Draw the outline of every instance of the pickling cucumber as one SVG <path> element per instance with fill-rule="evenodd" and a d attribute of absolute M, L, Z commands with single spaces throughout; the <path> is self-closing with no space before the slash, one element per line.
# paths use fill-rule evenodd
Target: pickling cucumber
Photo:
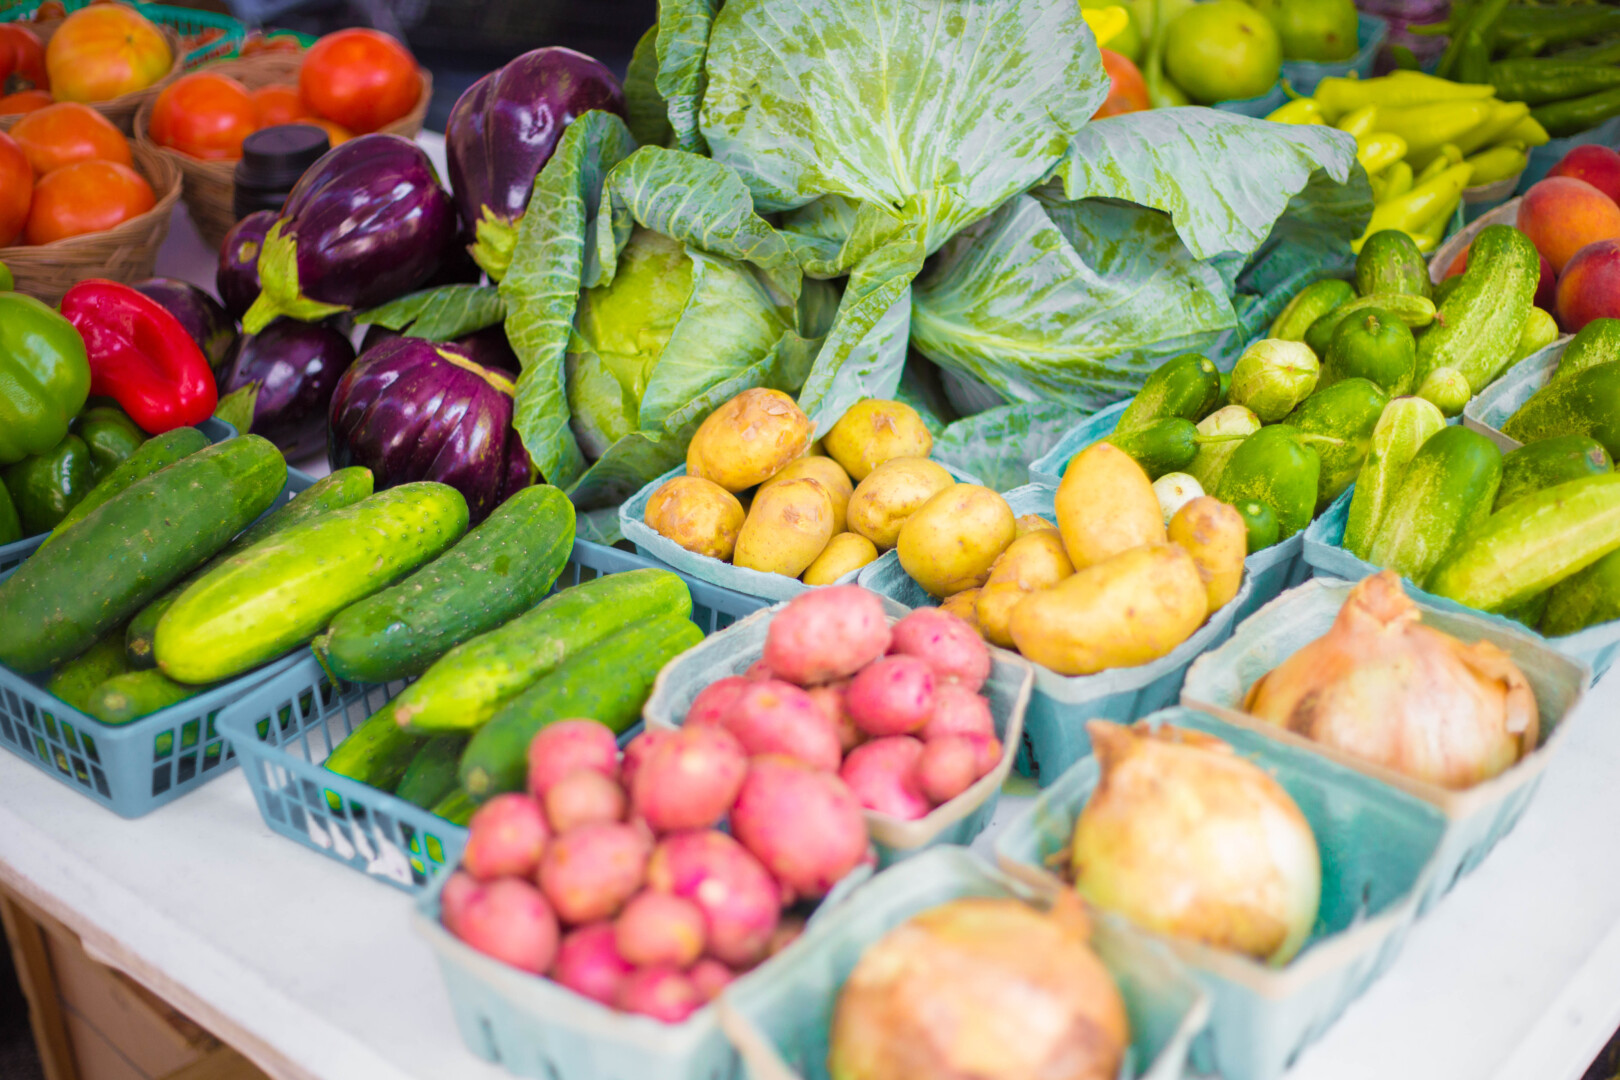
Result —
<path fill-rule="evenodd" d="M 1190 465 L 1197 453 L 1196 426 L 1192 421 L 1178 417 L 1168 417 L 1152 421 L 1141 427 L 1127 431 L 1117 430 L 1103 440 L 1126 452 L 1141 466 L 1151 480 L 1171 472 L 1181 471 Z"/>
<path fill-rule="evenodd" d="M 1316 451 L 1321 462 L 1315 511 L 1320 512 L 1355 481 L 1368 454 L 1372 435 L 1390 398 L 1379 386 L 1366 378 L 1350 378 L 1316 391 L 1297 407 L 1284 421 L 1300 431 L 1307 445 Z"/>
<path fill-rule="evenodd" d="M 1246 554 L 1251 554 L 1277 544 L 1279 538 L 1279 531 L 1275 513 L 1265 504 L 1252 500 L 1248 500 L 1236 504 L 1235 508 L 1244 522 L 1246 530 Z"/>
<path fill-rule="evenodd" d="M 1377 294 L 1408 294 L 1430 298 L 1432 289 L 1427 261 L 1409 234 L 1398 229 L 1386 229 L 1369 236 L 1357 257 L 1355 269 L 1355 286 L 1358 293 L 1365 296 Z"/>
<path fill-rule="evenodd" d="M 1620 550 L 1615 550 L 1553 586 L 1546 595 L 1547 603 L 1539 625 L 1540 632 L 1550 637 L 1565 636 L 1598 624 L 1620 619 Z"/>
<path fill-rule="evenodd" d="M 1306 332 L 1304 341 L 1320 358 L 1326 354 L 1335 332 L 1343 321 L 1366 309 L 1376 308 L 1396 318 L 1412 329 L 1427 327 L 1435 320 L 1436 309 L 1434 303 L 1426 297 L 1407 294 L 1376 293 L 1357 298 L 1339 306 L 1316 320 Z"/>
<path fill-rule="evenodd" d="M 1422 587 L 1429 574 L 1461 538 L 1475 531 L 1490 515 L 1502 470 L 1500 450 L 1486 437 L 1466 427 L 1446 427 L 1426 440 L 1412 459 L 1376 533 L 1367 558 L 1378 567 L 1392 568 Z"/>
<path fill-rule="evenodd" d="M 465 826 L 469 823 L 479 804 L 473 800 L 467 792 L 458 786 L 430 809 L 431 813 L 453 824 Z"/>
<path fill-rule="evenodd" d="M 1586 369 L 1565 378 L 1553 379 L 1526 401 L 1502 427 L 1503 434 L 1527 444 L 1560 435 L 1573 434 L 1588 435 L 1604 446 L 1612 461 L 1620 452 L 1620 362 L 1610 362 Z"/>
<path fill-rule="evenodd" d="M 1521 447 L 1504 455 L 1502 478 L 1492 511 L 1498 511 L 1532 492 L 1583 477 L 1612 471 L 1613 464 L 1603 446 L 1588 436 L 1573 434 L 1541 440 Z"/>
<path fill-rule="evenodd" d="M 1470 245 L 1469 262 L 1461 283 L 1447 296 L 1437 314 L 1436 324 L 1420 337 L 1413 386 L 1421 387 L 1433 372 L 1449 368 L 1463 375 L 1475 395 L 1492 383 L 1513 358 L 1532 307 L 1539 277 L 1540 257 L 1527 236 L 1509 225 L 1491 225 L 1480 231 Z"/>
<path fill-rule="evenodd" d="M 122 630 L 115 628 L 84 652 L 56 669 L 46 686 L 48 692 L 81 712 L 88 712 L 92 693 L 105 681 L 129 670 L 124 651 Z"/>
<path fill-rule="evenodd" d="M 1374 428 L 1367 456 L 1356 479 L 1342 542 L 1344 548 L 1359 558 L 1367 559 L 1375 535 L 1412 460 L 1424 442 L 1447 425 L 1440 409 L 1419 397 L 1402 397 L 1391 401 L 1380 416 Z"/>
<path fill-rule="evenodd" d="M 209 445 L 208 437 L 196 428 L 184 427 L 166 432 L 145 441 L 97 483 L 60 521 L 41 546 L 51 543 L 90 512 L 139 480 Z"/>
<path fill-rule="evenodd" d="M 424 809 L 430 809 L 459 788 L 458 773 L 459 761 L 468 741 L 465 735 L 451 734 L 430 738 L 411 760 L 394 791 L 396 796 Z"/>
<path fill-rule="evenodd" d="M 1586 324 L 1567 344 L 1552 375 L 1553 380 L 1566 378 L 1591 368 L 1620 359 L 1620 319 L 1598 318 Z"/>
<path fill-rule="evenodd" d="M 1233 453 L 1217 485 L 1216 498 L 1235 506 L 1251 500 L 1268 506 L 1276 518 L 1279 539 L 1286 539 L 1305 528 L 1311 521 L 1316 503 L 1321 469 L 1321 459 L 1315 450 L 1305 444 L 1298 429 L 1286 424 L 1273 424 L 1265 427 L 1243 441 Z"/>
<path fill-rule="evenodd" d="M 119 726 L 167 708 L 203 692 L 207 686 L 181 684 L 154 670 L 129 672 L 111 677 L 90 692 L 86 713 L 108 725 Z"/>
<path fill-rule="evenodd" d="M 1324 279 L 1302 289 L 1289 303 L 1272 323 L 1266 336 L 1273 339 L 1296 341 L 1303 341 L 1306 333 L 1315 321 L 1355 297 L 1356 291 L 1349 282 L 1337 279 Z"/>
<path fill-rule="evenodd" d="M 1195 423 L 1214 408 L 1220 394 L 1220 374 L 1214 363 L 1200 354 L 1188 353 L 1171 358 L 1154 370 L 1120 416 L 1115 433 L 1121 434 L 1143 428 L 1156 421 L 1172 418 L 1180 418 Z"/>
<path fill-rule="evenodd" d="M 427 739 L 405 730 L 395 723 L 386 704 L 355 729 L 333 750 L 324 763 L 325 769 L 383 791 L 393 792 L 411 761 Z M 334 793 L 327 792 L 328 801 L 336 810 L 342 802 Z"/>

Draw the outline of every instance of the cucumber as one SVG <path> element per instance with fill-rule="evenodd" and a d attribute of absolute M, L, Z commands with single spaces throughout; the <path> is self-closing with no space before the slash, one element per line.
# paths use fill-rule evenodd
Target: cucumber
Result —
<path fill-rule="evenodd" d="M 1429 326 L 1435 319 L 1436 309 L 1432 301 L 1425 297 L 1406 294 L 1376 293 L 1349 301 L 1318 319 L 1307 331 L 1304 341 L 1320 358 L 1326 354 L 1336 330 L 1343 321 L 1359 312 L 1372 308 L 1388 313 L 1413 330 Z"/>
<path fill-rule="evenodd" d="M 1367 455 L 1355 483 L 1342 544 L 1345 550 L 1366 561 L 1375 534 L 1412 459 L 1426 440 L 1446 426 L 1444 417 L 1434 405 L 1420 398 L 1402 397 L 1393 400 L 1385 407 L 1374 428 Z"/>
<path fill-rule="evenodd" d="M 1373 433 L 1389 400 L 1388 396 L 1376 383 L 1364 378 L 1350 378 L 1316 391 L 1296 408 L 1284 422 L 1297 428 L 1320 457 L 1320 468 L 1316 508 L 1318 513 L 1354 483 L 1368 454 Z"/>
<path fill-rule="evenodd" d="M 1253 500 L 1238 503 L 1235 508 L 1244 521 L 1246 529 L 1246 554 L 1251 554 L 1276 544 L 1280 538 L 1276 516 L 1269 506 Z"/>
<path fill-rule="evenodd" d="M 1437 309 L 1441 307 L 1449 296 L 1463 283 L 1463 276 L 1459 274 L 1446 278 L 1434 286 L 1433 293 L 1431 298 Z"/>
<path fill-rule="evenodd" d="M 395 795 L 421 808 L 430 809 L 459 789 L 458 773 L 459 761 L 468 741 L 467 735 L 452 734 L 430 738 L 414 756 L 394 791 Z"/>
<path fill-rule="evenodd" d="M 1501 453 L 1487 437 L 1462 426 L 1447 426 L 1426 440 L 1412 459 L 1377 530 L 1367 558 L 1379 567 L 1392 568 L 1421 586 L 1454 544 L 1483 524 L 1490 514 L 1502 472 Z"/>
<path fill-rule="evenodd" d="M 108 678 L 91 692 L 85 713 L 111 726 L 119 726 L 167 708 L 202 692 L 209 687 L 177 683 L 158 670 L 128 672 Z"/>
<path fill-rule="evenodd" d="M 141 609 L 130 622 L 125 638 L 129 662 L 135 669 L 150 669 L 156 665 L 153 641 L 160 618 L 191 584 L 229 557 L 276 533 L 333 509 L 351 505 L 374 493 L 371 470 L 360 467 L 347 467 L 319 480 L 279 509 L 257 521 L 205 564 L 175 583 Z"/>
<path fill-rule="evenodd" d="M 153 650 L 161 670 L 182 682 L 210 682 L 235 676 L 312 639 L 336 612 L 392 583 L 445 550 L 465 532 L 469 515 L 461 493 L 448 485 L 425 481 L 399 485 L 344 508 L 329 511 L 268 537 L 229 558 L 194 582 L 158 621 Z"/>
<path fill-rule="evenodd" d="M 1277 519 L 1279 539 L 1286 539 L 1308 526 L 1313 515 L 1321 471 L 1321 460 L 1316 451 L 1305 444 L 1298 430 L 1286 423 L 1266 426 L 1244 441 L 1233 454 L 1217 485 L 1216 497 L 1236 507 L 1251 500 L 1269 507 Z"/>
<path fill-rule="evenodd" d="M 1465 538 L 1434 572 L 1425 588 L 1434 593 L 1486 611 L 1499 611 L 1518 605 L 1542 590 L 1550 589 L 1620 547 L 1620 473 L 1613 472 L 1579 479 L 1535 492 L 1511 504 Z"/>
<path fill-rule="evenodd" d="M 1600 318 L 1587 323 L 1567 344 L 1552 375 L 1553 380 L 1566 378 L 1596 366 L 1620 359 L 1620 319 Z"/>
<path fill-rule="evenodd" d="M 1324 279 L 1306 287 L 1295 296 L 1272 323 L 1266 336 L 1273 339 L 1303 341 L 1307 330 L 1318 319 L 1355 297 L 1355 288 L 1348 282 L 1337 279 Z"/>
<path fill-rule="evenodd" d="M 1168 418 L 1180 418 L 1195 423 L 1214 408 L 1220 394 L 1220 373 L 1210 359 L 1195 353 L 1186 353 L 1167 360 L 1149 375 L 1141 388 L 1121 415 L 1115 430 L 1116 434 L 1134 431 Z"/>
<path fill-rule="evenodd" d="M 526 778 L 529 744 L 541 728 L 570 716 L 596 719 L 620 735 L 637 721 L 660 669 L 671 659 L 702 640 L 703 633 L 684 616 L 666 615 L 634 626 L 575 655 L 511 701 L 474 735 L 460 761 L 460 785 L 478 802 L 502 792 L 521 790 Z"/>
<path fill-rule="evenodd" d="M 478 807 L 478 803 L 474 801 L 468 793 L 459 786 L 431 808 L 431 813 L 455 825 L 467 826 Z"/>
<path fill-rule="evenodd" d="M 22 673 L 40 672 L 78 655 L 172 583 L 210 557 L 270 505 L 286 482 L 286 463 L 277 449 L 264 438 L 248 435 L 206 447 L 134 483 L 96 509 L 57 541 L 33 554 L 0 588 L 0 661 Z"/>
<path fill-rule="evenodd" d="M 1576 434 L 1588 435 L 1602 445 L 1612 460 L 1620 453 L 1620 361 L 1588 368 L 1566 378 L 1555 379 L 1539 390 L 1502 426 L 1503 433 L 1522 443 L 1529 444 L 1559 435 Z"/>
<path fill-rule="evenodd" d="M 397 585 L 369 597 L 339 612 L 312 647 L 330 673 L 350 681 L 378 683 L 419 675 L 453 646 L 495 628 L 536 604 L 549 592 L 570 557 L 574 538 L 574 507 L 565 494 L 554 486 L 535 486 L 518 491 L 447 552 Z"/>
<path fill-rule="evenodd" d="M 393 719 L 386 705 L 373 714 L 337 746 L 324 762 L 325 769 L 383 791 L 393 792 L 413 758 L 427 740 L 403 729 Z M 328 802 L 337 810 L 341 802 L 334 793 L 327 792 Z"/>
<path fill-rule="evenodd" d="M 93 510 L 141 479 L 209 445 L 208 437 L 195 428 L 183 427 L 174 429 L 149 439 L 97 483 L 64 517 L 40 546 L 48 545 Z"/>
<path fill-rule="evenodd" d="M 1181 471 L 1190 465 L 1197 452 L 1196 427 L 1192 421 L 1177 416 L 1153 421 L 1143 427 L 1128 431 L 1116 431 L 1103 440 L 1126 452 L 1141 466 L 1151 480 L 1171 472 Z"/>
<path fill-rule="evenodd" d="M 1414 386 L 1422 387 L 1432 372 L 1449 368 L 1460 372 L 1475 395 L 1495 380 L 1515 355 L 1532 307 L 1539 277 L 1540 257 L 1528 237 L 1511 226 L 1493 225 L 1481 230 L 1470 246 L 1469 263 L 1460 283 L 1445 299 L 1433 327 L 1419 338 Z"/>
<path fill-rule="evenodd" d="M 1602 446 L 1588 436 L 1573 434 L 1551 438 L 1528 444 L 1506 454 L 1503 459 L 1503 475 L 1493 508 L 1494 513 L 1532 492 L 1583 477 L 1612 471 L 1612 460 Z"/>
<path fill-rule="evenodd" d="M 1355 275 L 1355 291 L 1364 296 L 1392 293 L 1430 297 L 1432 290 L 1427 261 L 1410 234 L 1396 229 L 1387 229 L 1374 234 L 1366 240 L 1356 260 Z"/>
<path fill-rule="evenodd" d="M 1216 410 L 1197 424 L 1196 453 L 1192 462 L 1186 467 L 1185 472 L 1197 480 L 1202 490 L 1209 492 L 1214 490 L 1232 455 L 1242 442 L 1261 428 L 1261 421 L 1252 411 L 1241 406 L 1227 406 Z"/>
<path fill-rule="evenodd" d="M 115 628 L 84 652 L 56 669 L 45 687 L 48 692 L 81 712 L 88 712 L 92 693 L 105 681 L 129 670 L 124 651 L 122 630 Z"/>
<path fill-rule="evenodd" d="M 487 722 L 502 706 L 574 654 L 625 628 L 664 615 L 691 618 L 691 596 L 684 582 L 672 572 L 649 568 L 601 577 L 562 591 L 502 627 L 457 646 L 431 666 L 418 681 L 407 687 L 383 709 L 397 724 L 419 733 L 470 731 Z"/>
<path fill-rule="evenodd" d="M 1536 629 L 1544 616 L 1550 600 L 1550 591 L 1543 591 L 1534 595 L 1522 603 L 1503 610 L 1500 614 L 1519 623 L 1532 630 Z"/>
<path fill-rule="evenodd" d="M 1519 341 L 1509 363 L 1515 363 L 1536 353 L 1555 342 L 1559 336 L 1560 332 L 1555 318 L 1545 310 L 1533 306 L 1527 319 Z"/>
<path fill-rule="evenodd" d="M 1547 603 L 1538 628 L 1549 637 L 1565 636 L 1598 624 L 1620 619 L 1620 550 L 1619 548 L 1553 586 L 1546 594 Z"/>

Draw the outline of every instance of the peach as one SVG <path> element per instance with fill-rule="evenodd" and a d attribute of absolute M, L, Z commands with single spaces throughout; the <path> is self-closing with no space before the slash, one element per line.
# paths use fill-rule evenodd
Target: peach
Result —
<path fill-rule="evenodd" d="M 1599 144 L 1587 144 L 1575 147 L 1547 173 L 1547 177 L 1569 177 L 1587 182 L 1620 204 L 1620 154 L 1613 149 Z"/>
<path fill-rule="evenodd" d="M 1518 209 L 1516 224 L 1532 241 L 1558 274 L 1562 274 L 1566 265 L 1580 249 L 1596 241 L 1620 237 L 1620 205 L 1586 181 L 1567 177 L 1554 177 L 1538 182 L 1527 191 Z"/>
<path fill-rule="evenodd" d="M 1595 242 L 1581 249 L 1569 262 L 1559 280 L 1557 292 L 1557 315 L 1561 328 L 1568 333 L 1576 333 L 1594 319 L 1620 317 L 1620 240 L 1608 239 Z"/>

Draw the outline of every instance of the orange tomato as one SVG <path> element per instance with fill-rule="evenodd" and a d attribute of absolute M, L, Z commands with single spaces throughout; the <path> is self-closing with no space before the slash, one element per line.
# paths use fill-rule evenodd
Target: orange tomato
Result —
<path fill-rule="evenodd" d="M 41 178 L 35 187 L 25 232 L 28 244 L 44 244 L 70 237 L 107 230 L 151 210 L 155 204 L 154 194 L 146 180 L 128 166 L 106 161 L 85 161 L 59 169 Z"/>
<path fill-rule="evenodd" d="M 1101 49 L 1103 63 L 1111 81 L 1110 93 L 1094 115 L 1093 119 L 1147 110 L 1150 106 L 1147 88 L 1141 72 L 1131 60 L 1123 55 L 1108 49 Z"/>
<path fill-rule="evenodd" d="M 0 97 L 0 116 L 31 112 L 53 104 L 53 99 L 48 91 L 38 90 L 27 90 Z"/>
<path fill-rule="evenodd" d="M 10 132 L 28 157 L 37 175 L 42 177 L 58 169 L 81 161 L 100 160 L 115 162 L 127 166 L 133 163 L 127 138 L 109 121 L 89 106 L 76 103 L 56 103 L 29 113 L 15 122 Z"/>
<path fill-rule="evenodd" d="M 34 179 L 32 168 L 21 148 L 9 135 L 0 132 L 0 248 L 12 246 L 21 234 L 27 221 L 32 200 Z"/>
<path fill-rule="evenodd" d="M 204 71 L 185 75 L 164 89 L 155 102 L 149 122 L 149 135 L 158 144 L 204 160 L 231 160 L 240 158 L 242 141 L 259 126 L 253 97 L 242 83 L 227 76 Z"/>
<path fill-rule="evenodd" d="M 166 75 L 174 62 L 169 43 L 157 26 L 130 7 L 120 4 L 88 6 L 68 16 L 46 46 L 46 65 L 52 91 L 58 101 L 96 102 L 109 100 L 151 86 Z"/>
<path fill-rule="evenodd" d="M 353 133 L 333 122 L 319 117 L 304 117 L 297 122 L 322 128 L 328 134 L 330 147 L 335 147 L 353 138 Z"/>
<path fill-rule="evenodd" d="M 293 123 L 303 120 L 308 116 L 297 87 L 289 84 L 273 84 L 251 91 L 259 128 Z"/>
<path fill-rule="evenodd" d="M 415 59 L 397 40 L 373 29 L 347 29 L 322 37 L 308 50 L 300 70 L 299 87 L 304 103 L 312 113 L 333 121 L 355 134 L 371 133 L 409 114 L 420 96 L 422 81 Z"/>

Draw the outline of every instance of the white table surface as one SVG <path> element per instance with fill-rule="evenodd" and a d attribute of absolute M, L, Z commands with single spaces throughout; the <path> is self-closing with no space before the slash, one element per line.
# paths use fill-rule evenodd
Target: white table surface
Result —
<path fill-rule="evenodd" d="M 236 769 L 139 821 L 123 821 L 12 754 L 0 752 L 0 881 L 81 934 L 94 953 L 169 999 L 280 1080 L 492 1080 L 509 1074 L 470 1055 L 460 1042 L 430 950 L 408 930 L 411 901 L 405 894 L 272 834 L 263 824 L 246 783 Z M 1577 1080 L 1620 1021 L 1620 679 L 1612 676 L 1591 693 L 1517 829 L 1411 933 L 1401 958 L 1300 1061 L 1290 1076 L 1301 1080 Z M 212 260 L 179 210 L 158 272 L 212 285 Z M 1024 799 L 1008 799 L 978 850 Z"/>

